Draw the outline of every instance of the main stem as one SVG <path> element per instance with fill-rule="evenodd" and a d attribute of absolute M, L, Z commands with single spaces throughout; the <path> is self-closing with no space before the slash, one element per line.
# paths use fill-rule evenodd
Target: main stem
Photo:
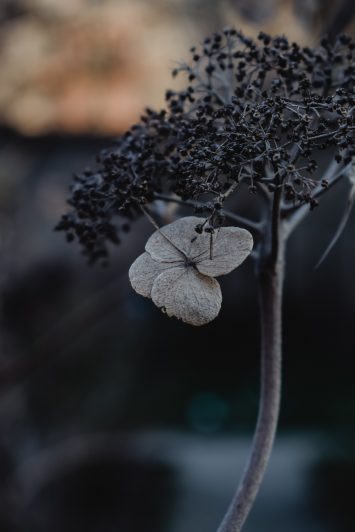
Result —
<path fill-rule="evenodd" d="M 279 414 L 281 391 L 281 335 L 282 318 L 281 317 L 285 243 L 283 236 L 280 232 L 280 223 L 278 213 L 274 223 L 271 251 L 263 262 L 258 271 L 260 302 L 261 328 L 261 387 L 258 419 L 249 460 L 238 489 L 223 520 L 217 532 L 240 532 L 252 507 L 268 464 L 275 437 Z"/>

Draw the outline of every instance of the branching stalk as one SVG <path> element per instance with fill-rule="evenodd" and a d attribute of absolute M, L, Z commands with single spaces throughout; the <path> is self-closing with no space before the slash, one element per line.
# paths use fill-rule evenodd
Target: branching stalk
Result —
<path fill-rule="evenodd" d="M 229 219 L 237 223 L 241 226 L 255 233 L 259 234 L 261 231 L 261 224 L 258 222 L 249 219 L 237 214 L 231 212 L 227 210 L 223 209 L 221 212 Z M 196 201 L 190 200 L 183 200 L 179 198 L 170 195 L 160 194 L 156 193 L 154 197 L 158 200 L 175 203 L 187 207 L 193 207 L 204 206 L 204 204 Z"/>
<path fill-rule="evenodd" d="M 281 346 L 282 338 L 281 327 L 282 293 L 284 270 L 285 239 L 282 233 L 279 217 L 279 203 L 277 198 L 275 197 L 272 215 L 271 246 L 268 255 L 262 262 L 258 271 L 260 300 L 261 328 L 261 385 L 259 413 L 250 456 L 240 484 L 235 496 L 231 503 L 218 532 L 240 532 L 253 505 L 268 464 L 274 441 L 279 415 L 281 388 Z"/>
<path fill-rule="evenodd" d="M 284 235 L 286 239 L 304 219 L 310 213 L 310 208 L 308 204 L 304 204 L 302 205 L 295 205 L 282 210 L 281 215 L 284 220 Z M 323 178 L 328 182 L 328 187 L 325 188 L 319 185 L 313 194 L 314 199 L 319 197 L 335 185 L 347 175 L 351 167 L 351 163 L 336 171 L 338 164 L 334 161 L 331 162 Z"/>

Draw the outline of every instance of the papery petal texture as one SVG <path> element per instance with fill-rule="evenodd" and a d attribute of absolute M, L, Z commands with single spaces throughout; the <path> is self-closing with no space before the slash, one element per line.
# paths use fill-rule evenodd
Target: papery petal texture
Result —
<path fill-rule="evenodd" d="M 161 263 L 154 261 L 148 253 L 144 252 L 134 261 L 129 270 L 129 279 L 134 290 L 139 294 L 145 297 L 151 297 L 151 292 L 154 280 L 165 270 L 174 266 L 166 263 Z"/>
<path fill-rule="evenodd" d="M 145 252 L 132 265 L 129 271 L 129 277 L 133 288 L 141 295 L 152 298 L 153 302 L 169 316 L 173 316 L 189 324 L 197 326 L 207 324 L 217 316 L 221 308 L 222 296 L 218 281 L 214 277 L 229 273 L 241 264 L 251 252 L 253 245 L 253 237 L 247 230 L 235 227 L 226 227 L 220 228 L 211 233 L 203 231 L 200 235 L 195 229 L 197 225 L 205 223 L 205 218 L 191 216 L 182 218 L 154 232 L 147 242 Z"/>
<path fill-rule="evenodd" d="M 208 249 L 203 252 L 203 254 L 196 258 L 196 266 L 199 272 L 205 275 L 214 277 L 227 274 L 239 266 L 248 256 L 251 252 L 253 247 L 253 238 L 250 232 L 244 229 L 235 227 L 224 227 L 215 231 L 209 244 Z"/>
<path fill-rule="evenodd" d="M 209 239 L 209 235 L 205 233 L 199 235 L 195 230 L 196 225 L 205 222 L 204 218 L 191 216 L 181 218 L 163 227 L 159 231 L 155 231 L 148 240 L 145 247 L 146 250 L 151 256 L 155 260 L 163 262 L 170 262 L 183 259 L 186 257 L 190 257 L 192 253 L 197 254 L 208 246 Z"/>
<path fill-rule="evenodd" d="M 181 320 L 186 323 L 196 326 L 200 326 L 208 323 L 214 319 L 218 314 L 221 308 L 222 298 L 221 290 L 218 281 L 212 278 L 202 275 L 192 267 L 183 269 L 174 267 L 162 272 L 155 280 L 152 288 L 151 295 L 153 302 L 169 316 L 173 316 Z"/>

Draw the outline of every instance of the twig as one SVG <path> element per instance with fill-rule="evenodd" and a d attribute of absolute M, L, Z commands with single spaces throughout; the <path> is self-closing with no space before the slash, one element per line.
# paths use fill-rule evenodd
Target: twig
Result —
<path fill-rule="evenodd" d="M 260 234 L 262 230 L 262 224 L 226 210 L 222 208 L 221 213 L 223 214 L 229 219 L 239 224 L 245 228 L 255 233 Z M 194 208 L 202 206 L 205 204 L 189 200 L 183 200 L 173 196 L 162 194 L 155 193 L 155 199 L 163 201 L 176 203 L 186 207 L 190 207 Z"/>
<path fill-rule="evenodd" d="M 352 164 L 350 163 L 334 174 L 334 170 L 338 168 L 339 164 L 334 161 L 332 161 L 327 170 L 323 178 L 323 179 L 329 183 L 326 187 L 321 185 L 315 188 L 312 194 L 312 198 L 317 199 L 341 180 L 344 176 Z M 293 205 L 284 207 L 281 211 L 281 218 L 287 218 L 301 208 L 306 207 L 306 211 L 309 209 L 308 205 L 300 202 Z"/>
<path fill-rule="evenodd" d="M 333 237 L 320 258 L 315 267 L 315 269 L 318 269 L 320 265 L 321 265 L 335 245 L 343 232 L 346 226 L 352 211 L 353 206 L 355 198 L 355 184 L 353 184 L 349 192 L 347 199 L 346 205 L 340 222 Z"/>
<path fill-rule="evenodd" d="M 187 255 L 164 233 L 155 221 L 146 208 L 141 205 L 140 204 L 140 208 L 149 221 L 161 235 L 165 240 L 169 242 L 172 247 L 179 253 L 180 253 L 185 261 L 187 259 Z"/>
<path fill-rule="evenodd" d="M 302 204 L 304 205 L 289 209 L 288 217 L 286 217 L 285 210 L 281 211 L 281 217 L 285 218 L 283 222 L 283 227 L 285 238 L 288 238 L 289 236 L 303 220 L 307 216 L 310 211 L 309 204 Z M 331 178 L 329 177 L 334 169 L 338 164 L 334 160 L 329 166 L 324 178 L 328 180 L 328 188 L 318 187 L 312 197 L 318 197 L 328 190 L 341 180 L 350 167 L 351 163 L 342 169 L 338 172 Z"/>

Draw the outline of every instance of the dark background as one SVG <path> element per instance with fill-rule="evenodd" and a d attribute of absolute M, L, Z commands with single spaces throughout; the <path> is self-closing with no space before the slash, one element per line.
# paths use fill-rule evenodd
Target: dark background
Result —
<path fill-rule="evenodd" d="M 352 2 L 253 2 L 151 1 L 22 0 L 0 3 L 0 279 L 1 303 L 0 386 L 0 532 L 12 532 L 107 532 L 192 532 L 216 529 L 240 476 L 257 414 L 259 359 L 259 329 L 256 285 L 250 261 L 221 281 L 224 299 L 220 316 L 207 327 L 193 328 L 163 316 L 153 304 L 132 292 L 126 271 L 141 251 L 152 227 L 139 220 L 112 255 L 108 268 L 88 267 L 76 247 L 52 230 L 66 206 L 65 200 L 72 173 L 92 164 L 98 151 L 138 118 L 144 105 L 161 106 L 174 61 L 186 57 L 188 48 L 208 33 L 232 23 L 253 36 L 261 29 L 312 45 L 318 34 L 354 28 Z M 245 531 L 302 532 L 354 531 L 352 492 L 355 479 L 355 390 L 355 349 L 354 214 L 334 251 L 317 271 L 313 269 L 335 229 L 346 200 L 347 187 L 345 182 L 323 199 L 319 208 L 298 228 L 289 243 L 284 311 L 284 385 L 279 437 L 264 485 Z"/>

